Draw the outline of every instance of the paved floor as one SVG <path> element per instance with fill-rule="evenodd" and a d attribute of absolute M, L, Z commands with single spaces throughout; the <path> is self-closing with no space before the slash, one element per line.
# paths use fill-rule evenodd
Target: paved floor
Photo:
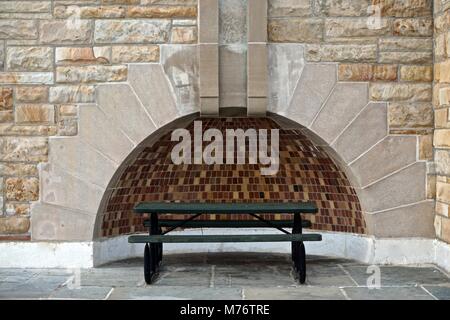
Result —
<path fill-rule="evenodd" d="M 321 257 L 308 257 L 307 285 L 299 285 L 293 276 L 289 256 L 281 254 L 241 253 L 206 253 L 202 254 L 170 255 L 165 257 L 160 275 L 154 285 L 148 286 L 144 284 L 142 261 L 137 259 L 118 262 L 100 268 L 76 270 L 48 269 L 0 269 L 0 299 L 169 299 L 429 299 L 443 299 L 450 300 L 450 278 L 434 266 L 411 267 L 383 266 L 373 272 L 371 267 L 353 261 Z M 370 289 L 366 284 L 377 284 L 377 274 L 379 274 L 381 289 Z"/>

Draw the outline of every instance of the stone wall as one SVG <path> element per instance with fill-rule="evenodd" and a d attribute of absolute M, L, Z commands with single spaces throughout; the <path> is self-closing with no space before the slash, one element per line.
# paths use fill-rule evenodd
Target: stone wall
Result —
<path fill-rule="evenodd" d="M 434 12 L 435 16 L 435 57 L 434 90 L 433 100 L 435 123 L 434 141 L 435 151 L 434 151 L 436 170 L 436 212 L 435 225 L 437 238 L 450 244 L 450 219 L 449 215 L 450 193 L 450 120 L 449 116 L 450 94 L 450 49 L 449 45 L 450 13 L 450 1 L 446 0 L 437 0 L 435 4 Z"/>
<path fill-rule="evenodd" d="M 30 226 L 30 203 L 40 198 L 38 164 L 48 160 L 48 136 L 73 136 L 78 134 L 78 113 L 86 104 L 95 103 L 96 84 L 129 81 L 129 63 L 159 62 L 163 58 L 164 44 L 197 44 L 197 0 L 94 0 L 0 1 L 0 239 L 28 239 Z M 436 155 L 438 175 L 437 182 L 431 161 L 433 157 L 432 135 L 433 129 L 432 82 L 433 78 L 433 23 L 432 0 L 269 0 L 268 38 L 271 43 L 301 43 L 307 63 L 338 63 L 338 81 L 370 82 L 369 97 L 371 101 L 387 101 L 389 132 L 393 135 L 420 135 L 419 146 L 420 160 L 429 160 L 428 198 L 433 199 L 438 188 L 438 208 L 437 229 L 449 230 L 443 216 L 448 215 L 445 203 L 450 197 L 442 168 L 449 160 L 445 156 L 445 130 L 436 130 Z M 445 50 L 447 18 L 444 4 L 436 8 L 436 60 L 444 59 L 438 48 Z M 446 108 L 436 110 L 436 123 L 447 116 Z M 444 90 L 439 91 L 441 104 L 445 106 L 445 84 L 439 84 Z M 436 74 L 445 83 L 445 71 Z M 444 238 L 439 230 L 438 236 Z"/>
<path fill-rule="evenodd" d="M 310 62 L 339 62 L 338 77 L 340 81 L 370 81 L 370 99 L 374 101 L 389 101 L 389 124 L 390 134 L 421 134 L 421 159 L 432 159 L 432 143 L 433 113 L 431 105 L 433 72 L 433 21 L 431 0 L 298 0 L 270 0 L 269 5 L 269 38 L 271 42 L 286 43 L 306 43 L 305 59 Z"/>
<path fill-rule="evenodd" d="M 436 180 L 433 162 L 433 108 L 432 104 L 433 58 L 433 0 L 270 0 L 269 5 L 269 40 L 273 43 L 304 43 L 304 60 L 313 63 L 324 63 L 331 62 L 338 63 L 338 81 L 347 82 L 369 82 L 369 100 L 374 101 L 388 101 L 388 128 L 390 135 L 419 135 L 419 160 L 427 160 L 427 198 L 434 199 L 436 195 Z M 441 195 L 443 186 L 440 180 L 438 186 Z M 448 136 L 444 137 L 443 132 L 441 140 L 449 140 Z M 446 41 L 443 34 L 439 40 Z"/>
<path fill-rule="evenodd" d="M 197 42 L 197 0 L 91 0 L 11 1 L 0 1 L 0 239 L 29 239 L 30 219 L 30 202 L 39 199 L 38 163 L 48 161 L 48 136 L 77 136 L 77 110 L 87 103 L 94 102 L 95 88 L 98 83 L 123 81 L 127 79 L 128 69 L 127 63 L 156 62 L 160 60 L 160 44 L 189 44 Z"/>

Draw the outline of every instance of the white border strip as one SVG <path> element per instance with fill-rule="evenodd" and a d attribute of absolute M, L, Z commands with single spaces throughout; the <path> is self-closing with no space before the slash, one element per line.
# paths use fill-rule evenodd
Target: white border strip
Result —
<path fill-rule="evenodd" d="M 321 232 L 324 239 L 320 242 L 305 242 L 306 250 L 309 255 L 327 256 L 350 259 L 371 264 L 392 264 L 401 265 L 436 264 L 445 270 L 450 272 L 450 245 L 433 239 L 408 238 L 376 239 L 374 237 L 348 233 Z M 117 237 L 94 242 L 0 242 L 0 268 L 89 268 L 115 261 L 143 256 L 143 244 L 128 244 L 128 236 Z M 164 254 L 206 252 L 267 252 L 290 253 L 290 243 L 278 242 L 276 243 L 220 243 L 164 244 Z M 273 233 L 273 231 L 265 229 L 194 229 L 175 232 L 175 234 L 255 234 Z"/>

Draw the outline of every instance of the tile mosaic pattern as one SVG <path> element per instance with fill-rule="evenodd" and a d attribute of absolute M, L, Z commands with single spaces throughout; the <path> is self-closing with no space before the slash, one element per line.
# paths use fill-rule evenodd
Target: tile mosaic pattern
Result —
<path fill-rule="evenodd" d="M 344 232 L 365 233 L 365 226 L 358 198 L 348 179 L 323 149 L 315 145 L 298 130 L 284 130 L 271 118 L 202 118 L 203 132 L 209 128 L 218 128 L 226 137 L 226 129 L 279 129 L 280 143 L 280 165 L 278 173 L 272 176 L 262 176 L 260 170 L 260 164 L 250 164 L 234 165 L 194 165 L 174 165 L 171 159 L 171 151 L 178 142 L 171 142 L 171 132 L 167 133 L 157 142 L 144 148 L 140 153 L 123 172 L 111 191 L 104 210 L 101 214 L 102 224 L 101 236 L 107 237 L 144 231 L 141 218 L 133 215 L 133 207 L 136 203 L 144 201 L 193 202 L 232 202 L 315 201 L 319 209 L 319 214 L 307 217 L 313 222 L 313 229 Z M 274 219 L 289 219 L 290 215 L 276 214 L 265 216 Z M 212 219 L 229 219 L 230 215 L 217 215 L 208 217 Z M 233 219 L 253 219 L 246 215 L 233 215 Z M 185 127 L 194 135 L 194 122 Z M 183 219 L 183 215 L 169 215 L 174 219 Z"/>

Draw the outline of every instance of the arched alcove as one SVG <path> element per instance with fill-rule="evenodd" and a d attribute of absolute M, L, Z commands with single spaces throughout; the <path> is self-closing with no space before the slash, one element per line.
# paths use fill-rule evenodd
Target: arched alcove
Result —
<path fill-rule="evenodd" d="M 364 234 L 365 230 L 361 206 L 355 191 L 347 177 L 323 147 L 317 145 L 307 136 L 301 126 L 287 126 L 287 118 L 280 124 L 282 117 L 269 117 L 253 118 L 232 115 L 215 118 L 190 118 L 183 124 L 179 122 L 179 127 L 187 129 L 194 137 L 194 121 L 200 121 L 202 125 L 202 134 L 209 129 L 219 129 L 225 139 L 227 129 L 254 129 L 279 130 L 280 160 L 278 173 L 271 175 L 261 175 L 261 164 L 249 164 L 248 157 L 245 164 L 192 164 L 174 164 L 171 159 L 171 151 L 178 142 L 171 141 L 171 127 L 158 134 L 158 138 L 150 137 L 139 146 L 118 169 L 118 173 L 107 188 L 97 220 L 96 237 L 111 237 L 136 232 L 144 231 L 141 220 L 132 213 L 136 203 L 143 201 L 196 202 L 223 202 L 314 201 L 319 208 L 319 213 L 315 216 L 310 217 L 313 229 Z M 274 219 L 287 219 L 282 215 L 275 215 Z M 237 219 L 249 219 L 249 216 L 242 215 Z M 218 216 L 214 219 L 226 219 L 230 217 Z M 210 143 L 204 141 L 203 148 Z M 177 219 L 185 217 L 171 216 Z M 235 149 L 233 157 L 237 156 Z"/>

